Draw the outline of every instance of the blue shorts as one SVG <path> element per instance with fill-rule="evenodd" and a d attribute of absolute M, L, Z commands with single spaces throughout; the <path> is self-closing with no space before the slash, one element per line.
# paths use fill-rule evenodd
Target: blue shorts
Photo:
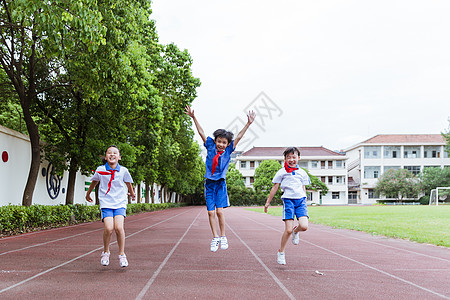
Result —
<path fill-rule="evenodd" d="M 102 220 L 106 217 L 114 217 L 118 215 L 122 215 L 122 216 L 126 217 L 126 208 L 110 209 L 112 208 L 103 208 L 101 209 L 102 215 Z"/>
<path fill-rule="evenodd" d="M 296 199 L 289 199 L 285 198 L 281 200 L 283 200 L 283 220 L 294 220 L 294 216 L 298 218 L 303 217 L 309 217 L 307 212 L 306 197 L 302 197 L 304 198 Z"/>
<path fill-rule="evenodd" d="M 225 208 L 230 206 L 229 201 L 225 179 L 215 180 L 206 179 L 205 182 L 205 191 L 204 191 L 207 208 L 208 211 L 212 211 L 218 208 Z"/>

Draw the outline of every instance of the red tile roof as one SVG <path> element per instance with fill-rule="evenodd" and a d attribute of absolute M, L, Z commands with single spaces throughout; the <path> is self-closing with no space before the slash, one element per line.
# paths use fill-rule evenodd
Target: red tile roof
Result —
<path fill-rule="evenodd" d="M 379 134 L 361 143 L 364 143 L 403 143 L 445 143 L 444 137 L 440 134 Z"/>
<path fill-rule="evenodd" d="M 287 147 L 253 147 L 253 148 L 241 154 L 241 156 L 283 156 L 283 153 Z M 297 147 L 300 151 L 302 156 L 346 156 L 343 154 L 341 154 L 323 147 Z"/>

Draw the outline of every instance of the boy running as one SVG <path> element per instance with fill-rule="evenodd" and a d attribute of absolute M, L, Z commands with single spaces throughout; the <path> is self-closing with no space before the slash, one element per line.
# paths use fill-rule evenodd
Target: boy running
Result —
<path fill-rule="evenodd" d="M 267 199 L 264 210 L 267 213 L 268 208 L 272 199 L 280 186 L 283 191 L 282 199 L 283 201 L 283 220 L 285 223 L 285 230 L 281 239 L 281 246 L 277 253 L 277 262 L 282 265 L 286 265 L 285 254 L 285 248 L 290 235 L 292 234 L 292 242 L 295 246 L 299 244 L 299 232 L 308 230 L 308 218 L 306 202 L 306 191 L 305 186 L 311 184 L 310 178 L 305 171 L 298 166 L 298 161 L 300 157 L 300 151 L 295 147 L 289 147 L 284 152 L 285 161 L 284 168 L 280 169 L 275 175 L 272 181 L 274 184 Z M 296 216 L 298 221 L 298 226 L 294 227 L 294 216 Z"/>

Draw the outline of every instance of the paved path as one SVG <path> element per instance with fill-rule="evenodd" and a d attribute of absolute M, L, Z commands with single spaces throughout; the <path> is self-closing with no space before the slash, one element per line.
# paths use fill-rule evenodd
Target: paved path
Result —
<path fill-rule="evenodd" d="M 102 222 L 97 222 L 21 235 L 0 239 L 0 299 L 351 299 L 450 299 L 450 249 L 373 236 L 355 231 L 333 229 L 323 226 L 311 224 L 309 230 L 301 235 L 301 243 L 297 246 L 289 244 L 286 250 L 287 265 L 281 266 L 276 263 L 276 253 L 284 226 L 280 218 L 233 207 L 225 210 L 230 248 L 213 253 L 209 251 L 210 233 L 205 207 L 184 207 L 130 216 L 126 220 L 126 251 L 130 265 L 126 268 L 119 268 L 117 256 L 117 243 L 112 244 L 111 264 L 105 268 L 99 264 L 102 245 Z"/>

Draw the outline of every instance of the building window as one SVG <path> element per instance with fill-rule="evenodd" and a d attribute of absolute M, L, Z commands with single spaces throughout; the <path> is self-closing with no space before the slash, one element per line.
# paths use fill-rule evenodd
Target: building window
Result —
<path fill-rule="evenodd" d="M 254 182 L 254 177 L 250 177 L 250 184 L 253 184 Z"/>
<path fill-rule="evenodd" d="M 376 194 L 374 189 L 368 189 L 368 198 L 371 199 L 377 198 L 377 194 Z"/>
<path fill-rule="evenodd" d="M 340 192 L 332 192 L 332 199 L 340 199 Z"/>
<path fill-rule="evenodd" d="M 440 151 L 440 147 L 438 146 L 425 146 L 424 149 L 424 158 L 440 158 L 441 154 Z"/>
<path fill-rule="evenodd" d="M 247 167 L 247 162 L 245 161 L 241 161 L 240 164 L 240 168 L 242 169 L 246 169 Z"/>
<path fill-rule="evenodd" d="M 298 161 L 299 167 L 307 169 L 308 167 L 308 161 L 299 161 L 299 163 Z"/>
<path fill-rule="evenodd" d="M 379 166 L 368 166 L 364 167 L 364 178 L 367 179 L 375 179 L 379 177 L 381 167 Z"/>
<path fill-rule="evenodd" d="M 321 180 L 324 184 L 325 182 L 325 176 L 321 176 Z"/>
<path fill-rule="evenodd" d="M 343 184 L 344 182 L 344 177 L 342 176 L 336 176 L 336 184 Z"/>
<path fill-rule="evenodd" d="M 386 171 L 391 169 L 395 170 L 399 170 L 400 168 L 400 166 L 384 166 L 384 172 L 386 172 Z"/>
<path fill-rule="evenodd" d="M 328 176 L 328 184 L 331 185 L 333 184 L 333 177 L 332 176 Z"/>
<path fill-rule="evenodd" d="M 311 168 L 314 169 L 318 168 L 318 163 L 320 162 L 316 161 L 311 161 Z"/>
<path fill-rule="evenodd" d="M 404 166 L 404 170 L 405 169 L 409 171 L 415 175 L 418 175 L 419 174 L 421 169 L 420 166 Z"/>
<path fill-rule="evenodd" d="M 255 161 L 250 161 L 250 169 L 254 169 L 255 167 Z"/>
<path fill-rule="evenodd" d="M 325 164 L 326 162 L 325 161 L 321 161 L 321 169 L 325 169 Z"/>
<path fill-rule="evenodd" d="M 336 161 L 335 162 L 335 167 L 338 168 L 343 168 L 343 161 L 339 160 L 338 160 Z"/>
<path fill-rule="evenodd" d="M 421 157 L 420 152 L 420 147 L 413 147 L 405 146 L 404 149 L 404 158 L 419 158 Z"/>
<path fill-rule="evenodd" d="M 366 147 L 368 146 L 364 147 L 364 158 L 372 159 L 376 159 L 381 157 L 381 147 L 379 146 Z"/>
<path fill-rule="evenodd" d="M 401 148 L 398 146 L 385 146 L 384 149 L 384 158 L 390 159 L 391 158 L 400 158 Z"/>
<path fill-rule="evenodd" d="M 333 167 L 333 161 L 328 161 L 328 169 L 332 169 Z"/>

